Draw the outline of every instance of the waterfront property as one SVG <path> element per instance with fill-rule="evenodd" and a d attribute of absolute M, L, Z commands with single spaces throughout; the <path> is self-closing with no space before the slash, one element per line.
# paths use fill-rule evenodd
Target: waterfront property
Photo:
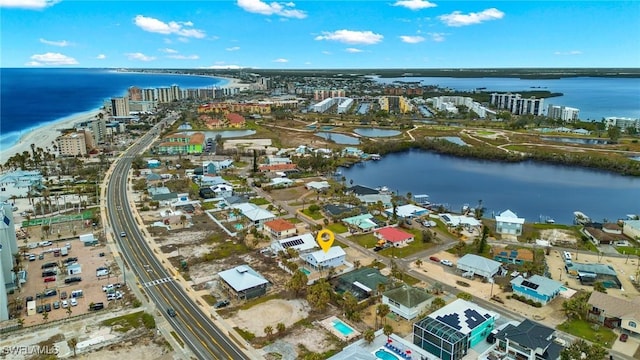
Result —
<path fill-rule="evenodd" d="M 522 228 L 524 224 L 525 220 L 524 218 L 519 218 L 515 213 L 510 210 L 506 210 L 495 217 L 496 223 L 496 233 L 500 234 L 509 235 L 513 235 L 518 236 L 522 235 Z"/>
<path fill-rule="evenodd" d="M 560 354 L 564 347 L 555 341 L 555 330 L 525 318 L 518 326 L 510 324 L 495 335 L 497 343 L 492 354 L 497 355 L 497 359 L 532 360 L 556 360 L 560 359 Z"/>
<path fill-rule="evenodd" d="M 593 291 L 588 301 L 589 309 L 588 314 L 588 318 L 610 328 L 620 328 L 625 332 L 636 334 L 640 334 L 640 298 L 636 297 L 632 300 L 621 299 L 601 292 Z"/>
<path fill-rule="evenodd" d="M 218 274 L 223 281 L 224 289 L 231 295 L 241 299 L 247 300 L 264 295 L 266 293 L 269 282 L 260 274 L 247 265 L 241 265 L 231 269 L 219 272 Z"/>
<path fill-rule="evenodd" d="M 502 263 L 489 259 L 485 258 L 481 256 L 473 254 L 466 254 L 456 262 L 457 269 L 469 274 L 469 276 L 478 275 L 484 277 L 488 279 L 493 277 L 500 269 Z"/>
<path fill-rule="evenodd" d="M 413 324 L 413 343 L 432 354 L 443 360 L 460 360 L 467 354 L 469 349 L 481 341 L 485 340 L 493 328 L 497 314 L 482 308 L 476 304 L 462 299 L 458 299 Z"/>
<path fill-rule="evenodd" d="M 13 196 L 18 197 L 26 197 L 30 192 L 35 193 L 44 188 L 42 184 L 43 178 L 39 170 L 29 171 L 18 170 L 0 175 L 0 195 L 10 198 Z"/>
<path fill-rule="evenodd" d="M 623 223 L 623 231 L 622 229 L 623 234 L 631 238 L 638 239 L 640 239 L 640 220 L 625 220 Z"/>
<path fill-rule="evenodd" d="M 383 292 L 382 303 L 389 305 L 390 311 L 408 320 L 412 320 L 421 314 L 430 304 L 433 296 L 421 289 L 405 285 L 403 286 Z"/>
<path fill-rule="evenodd" d="M 545 305 L 552 300 L 559 294 L 563 287 L 562 283 L 539 275 L 534 275 L 526 279 L 522 276 L 518 276 L 510 281 L 514 293 Z"/>
<path fill-rule="evenodd" d="M 421 216 L 429 213 L 429 210 L 425 208 L 411 204 L 404 205 L 398 206 L 395 208 L 388 208 L 384 211 L 390 216 L 394 215 L 394 209 L 396 216 L 407 219 Z"/>

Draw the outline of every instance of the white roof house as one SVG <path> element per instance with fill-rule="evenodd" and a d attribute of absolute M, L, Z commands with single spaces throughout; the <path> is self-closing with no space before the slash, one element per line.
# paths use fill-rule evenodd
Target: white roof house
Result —
<path fill-rule="evenodd" d="M 256 205 L 251 203 L 240 203 L 231 205 L 231 208 L 239 209 L 243 216 L 247 217 L 256 227 L 261 227 L 264 222 L 272 220 L 276 218 L 276 216 L 267 210 L 263 209 Z"/>
<path fill-rule="evenodd" d="M 455 227 L 459 225 L 466 227 L 478 227 L 483 224 L 478 220 L 476 218 L 464 215 L 457 215 L 448 213 L 446 214 L 441 214 L 440 217 L 448 226 Z"/>
<path fill-rule="evenodd" d="M 522 235 L 522 227 L 525 221 L 525 218 L 519 218 L 515 213 L 510 210 L 506 210 L 495 217 L 496 221 L 496 232 L 500 234 L 517 235 Z"/>
<path fill-rule="evenodd" d="M 266 183 L 267 186 L 278 187 L 288 187 L 292 185 L 293 184 L 293 180 L 286 178 L 281 177 L 277 177 L 272 179 L 271 180 L 267 185 Z"/>
<path fill-rule="evenodd" d="M 481 256 L 473 254 L 468 254 L 460 258 L 456 264 L 458 269 L 466 272 L 470 272 L 474 274 L 488 278 L 493 277 L 499 270 L 501 266 L 500 262 L 485 258 Z"/>
<path fill-rule="evenodd" d="M 312 266 L 317 269 L 324 268 L 336 267 L 344 264 L 345 259 L 346 255 L 345 251 L 339 246 L 333 246 L 326 252 L 323 250 L 319 250 L 308 254 L 304 256 L 305 261 Z"/>
<path fill-rule="evenodd" d="M 411 204 L 405 204 L 407 205 L 398 206 L 396 209 L 396 216 L 404 218 L 411 218 L 416 216 L 420 216 L 429 212 L 426 208 L 421 207 Z M 393 215 L 393 208 L 389 208 L 385 210 L 389 215 Z"/>
<path fill-rule="evenodd" d="M 287 248 L 292 248 L 296 250 L 300 253 L 317 248 L 318 246 L 312 234 L 308 233 L 304 234 L 298 235 L 278 240 L 272 242 L 271 247 L 272 251 L 277 254 L 280 251 L 286 251 Z"/>
<path fill-rule="evenodd" d="M 315 190 L 321 190 L 325 189 L 330 188 L 330 184 L 326 181 L 311 181 L 306 184 L 305 187 L 310 190 L 312 189 Z"/>
<path fill-rule="evenodd" d="M 269 282 L 264 277 L 247 265 L 240 265 L 234 268 L 217 273 L 223 281 L 231 288 L 235 291 L 238 297 L 245 298 L 255 297 L 255 292 L 262 294 L 266 293 L 266 288 Z"/>

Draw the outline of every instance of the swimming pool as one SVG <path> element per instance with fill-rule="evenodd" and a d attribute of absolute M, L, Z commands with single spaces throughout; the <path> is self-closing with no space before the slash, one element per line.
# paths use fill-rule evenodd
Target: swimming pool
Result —
<path fill-rule="evenodd" d="M 339 319 L 335 319 L 332 326 L 339 332 L 344 336 L 347 337 L 353 333 L 354 329 L 340 320 Z"/>
<path fill-rule="evenodd" d="M 379 359 L 384 360 L 395 360 L 402 359 L 397 356 L 381 348 L 375 352 L 375 356 Z"/>
<path fill-rule="evenodd" d="M 309 275 L 312 273 L 309 270 L 303 267 L 304 268 L 299 268 L 299 270 L 307 275 Z"/>

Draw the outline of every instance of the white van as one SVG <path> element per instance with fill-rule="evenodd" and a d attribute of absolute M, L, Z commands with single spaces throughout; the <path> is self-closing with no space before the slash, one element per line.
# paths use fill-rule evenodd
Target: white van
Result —
<path fill-rule="evenodd" d="M 83 290 L 73 290 L 70 295 L 71 298 L 82 298 L 83 296 Z"/>
<path fill-rule="evenodd" d="M 571 253 L 567 251 L 564 251 L 563 253 L 563 257 L 565 261 L 571 261 L 572 259 Z"/>
<path fill-rule="evenodd" d="M 110 270 L 101 268 L 102 269 L 97 269 L 96 274 L 97 277 L 105 276 L 109 275 L 109 271 Z"/>

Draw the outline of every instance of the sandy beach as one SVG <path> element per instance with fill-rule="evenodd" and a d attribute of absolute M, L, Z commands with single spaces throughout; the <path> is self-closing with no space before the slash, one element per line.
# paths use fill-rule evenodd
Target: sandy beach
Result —
<path fill-rule="evenodd" d="M 40 127 L 32 129 L 24 134 L 17 143 L 7 148 L 0 148 L 0 164 L 4 164 L 11 156 L 26 151 L 31 151 L 31 144 L 35 144 L 36 146 L 45 149 L 52 146 L 56 138 L 61 134 L 58 129 L 72 128 L 75 123 L 89 120 L 95 118 L 101 109 L 94 109 L 84 112 L 75 114 L 47 123 Z M 228 81 L 222 88 L 240 88 L 241 91 L 250 88 L 251 84 L 247 84 L 241 83 L 239 79 L 227 77 L 214 76 Z"/>

